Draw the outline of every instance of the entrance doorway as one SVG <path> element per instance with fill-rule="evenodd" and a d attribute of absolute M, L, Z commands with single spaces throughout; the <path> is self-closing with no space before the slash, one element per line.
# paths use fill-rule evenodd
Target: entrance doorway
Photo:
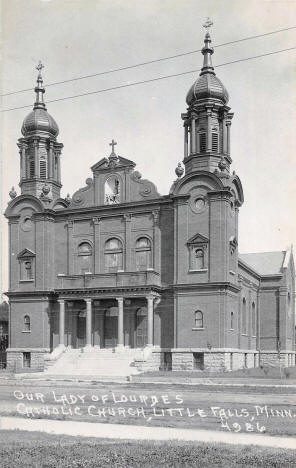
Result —
<path fill-rule="evenodd" d="M 141 307 L 143 308 L 139 308 L 136 312 L 136 348 L 140 348 L 144 347 L 147 343 L 148 322 L 147 315 L 147 308 L 145 307 Z"/>
<path fill-rule="evenodd" d="M 105 312 L 104 323 L 104 338 L 105 336 L 104 342 L 105 348 L 112 348 L 116 346 L 118 341 L 118 308 L 116 307 L 112 307 Z"/>
<path fill-rule="evenodd" d="M 77 316 L 77 348 L 80 348 L 85 346 L 86 344 L 86 312 L 84 311 L 80 311 Z"/>

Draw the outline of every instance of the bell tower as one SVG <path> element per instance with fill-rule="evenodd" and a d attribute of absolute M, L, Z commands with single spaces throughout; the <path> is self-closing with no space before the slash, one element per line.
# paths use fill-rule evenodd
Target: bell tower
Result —
<path fill-rule="evenodd" d="M 32 112 L 24 119 L 21 131 L 23 136 L 18 140 L 18 144 L 20 155 L 20 182 L 21 194 L 30 194 L 35 196 L 45 203 L 49 203 L 60 197 L 61 181 L 61 176 L 60 161 L 63 144 L 57 142 L 57 137 L 59 133 L 59 128 L 52 116 L 47 111 L 44 101 L 43 96 L 45 92 L 41 72 L 44 67 L 40 61 L 36 69 L 38 70 L 37 83 L 35 88 L 36 100 Z"/>
<path fill-rule="evenodd" d="M 231 162 L 230 151 L 230 126 L 233 115 L 227 105 L 229 98 L 228 92 L 220 80 L 216 76 L 212 62 L 212 55 L 215 51 L 211 46 L 211 40 L 209 29 L 213 23 L 208 20 L 204 25 L 206 32 L 202 51 L 203 59 L 203 66 L 199 77 L 191 87 L 187 95 L 186 100 L 188 106 L 187 112 L 181 115 L 184 122 L 184 156 L 185 174 L 195 170 L 203 170 L 212 172 L 219 170 L 225 170 L 228 174 Z"/>

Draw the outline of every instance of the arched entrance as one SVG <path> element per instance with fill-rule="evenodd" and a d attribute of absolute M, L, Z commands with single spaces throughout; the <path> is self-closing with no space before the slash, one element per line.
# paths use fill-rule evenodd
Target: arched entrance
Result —
<path fill-rule="evenodd" d="M 104 344 L 105 348 L 115 347 L 117 345 L 118 339 L 118 308 L 116 307 L 112 307 L 107 310 L 106 311 L 104 315 Z"/>
<path fill-rule="evenodd" d="M 148 326 L 147 309 L 146 307 L 142 307 L 136 310 L 136 328 L 135 332 L 136 336 L 135 343 L 137 348 L 141 348 L 145 346 L 147 343 Z"/>

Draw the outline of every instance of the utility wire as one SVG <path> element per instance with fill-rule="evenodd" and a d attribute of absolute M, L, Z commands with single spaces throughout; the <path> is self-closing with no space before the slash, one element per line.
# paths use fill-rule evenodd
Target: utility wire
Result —
<path fill-rule="evenodd" d="M 128 66 L 113 69 L 93 74 L 83 76 L 66 80 L 46 84 L 46 88 L 47 87 L 58 85 L 70 82 L 77 81 L 93 77 L 102 75 L 109 74 L 134 68 L 144 66 L 150 64 L 173 59 L 188 55 L 195 54 L 193 53 L 201 52 L 202 49 L 195 50 L 170 56 L 165 57 Z M 219 44 L 214 47 L 216 48 L 232 44 L 250 40 L 282 32 L 289 30 L 296 29 L 296 26 L 290 27 L 265 33 L 244 38 Z M 21 90 L 5 93 L 0 95 L 2 97 L 20 93 L 30 91 L 35 88 L 27 88 Z"/>
<path fill-rule="evenodd" d="M 202 69 L 196 69 L 192 70 L 175 74 L 167 75 L 159 77 L 127 84 L 121 85 L 116 86 L 95 91 L 88 92 L 66 97 L 56 99 L 47 101 L 47 103 L 52 103 L 86 96 L 90 95 L 97 94 L 119 89 L 153 82 L 163 80 L 169 78 L 176 77 L 188 74 L 195 73 Z M 221 64 L 216 65 L 215 68 L 246 61 L 276 54 L 296 49 L 296 46 L 289 48 L 249 57 L 228 62 Z M 0 112 L 6 112 L 21 109 L 32 107 L 32 104 L 13 108 L 4 109 Z"/>

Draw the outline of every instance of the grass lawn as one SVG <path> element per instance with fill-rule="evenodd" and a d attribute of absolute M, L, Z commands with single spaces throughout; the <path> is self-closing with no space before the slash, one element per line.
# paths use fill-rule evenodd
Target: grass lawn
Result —
<path fill-rule="evenodd" d="M 16 431 L 0 431 L 0 452 L 1 468 L 65 468 L 134 467 L 187 467 L 210 468 L 214 467 L 227 468 L 242 467 L 249 468 L 292 468 L 296 467 L 296 452 L 289 450 L 273 449 L 251 446 L 247 447 L 185 442 L 169 442 L 165 443 L 120 441 L 112 440 L 51 435 L 36 432 Z"/>

